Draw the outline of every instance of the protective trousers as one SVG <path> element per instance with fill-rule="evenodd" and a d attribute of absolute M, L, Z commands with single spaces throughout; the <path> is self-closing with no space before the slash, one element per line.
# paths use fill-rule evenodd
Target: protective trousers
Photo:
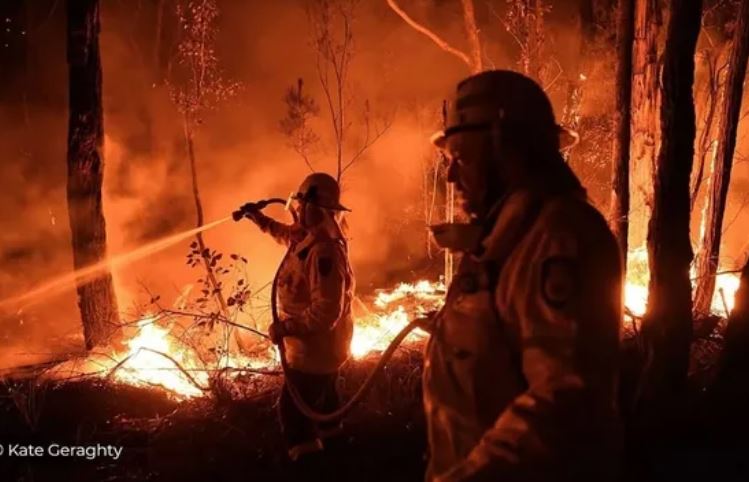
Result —
<path fill-rule="evenodd" d="M 320 433 L 338 426 L 338 421 L 319 423 L 308 418 L 301 413 L 293 400 L 288 388 L 288 384 L 292 383 L 302 397 L 311 408 L 321 413 L 329 413 L 335 411 L 339 406 L 339 398 L 336 386 L 337 372 L 326 374 L 312 374 L 290 369 L 286 373 L 286 377 L 278 404 L 279 412 L 279 418 L 285 440 L 289 448 L 312 441 L 320 437 Z"/>

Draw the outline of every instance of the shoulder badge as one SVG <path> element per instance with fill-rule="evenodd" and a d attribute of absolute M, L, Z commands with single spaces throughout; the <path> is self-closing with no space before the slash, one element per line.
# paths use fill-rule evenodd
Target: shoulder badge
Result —
<path fill-rule="evenodd" d="M 569 302 L 577 292 L 579 287 L 579 277 L 578 266 L 574 259 L 566 257 L 556 256 L 547 259 L 543 262 L 541 276 L 541 291 L 544 302 L 553 308 L 560 309 L 566 307 Z"/>

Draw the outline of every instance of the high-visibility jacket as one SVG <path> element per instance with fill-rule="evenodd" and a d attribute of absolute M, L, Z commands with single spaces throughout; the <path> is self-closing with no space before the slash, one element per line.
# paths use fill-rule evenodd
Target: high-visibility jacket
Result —
<path fill-rule="evenodd" d="M 348 357 L 353 331 L 353 321 L 351 310 L 354 288 L 354 278 L 348 259 L 347 242 L 340 237 L 330 235 L 331 230 L 318 229 L 306 230 L 300 226 L 282 224 L 258 212 L 254 218 L 260 229 L 272 235 L 276 241 L 289 247 L 289 252 L 279 269 L 277 293 L 280 317 L 290 335 L 283 338 L 288 366 L 301 372 L 323 374 L 336 372 Z"/>
<path fill-rule="evenodd" d="M 607 480 L 614 476 L 620 445 L 620 428 L 616 404 L 619 330 L 622 313 L 622 268 L 617 244 L 602 215 L 578 195 L 541 196 L 529 191 L 516 191 L 497 206 L 490 227 L 467 225 L 444 237 L 463 250 L 460 267 L 449 289 L 445 306 L 437 316 L 426 352 L 423 389 L 431 456 L 427 476 L 427 481 L 505 481 Z"/>

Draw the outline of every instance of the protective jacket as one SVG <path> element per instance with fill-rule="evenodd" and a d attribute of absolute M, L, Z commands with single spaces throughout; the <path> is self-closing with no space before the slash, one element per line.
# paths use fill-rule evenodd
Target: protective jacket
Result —
<path fill-rule="evenodd" d="M 519 189 L 507 197 L 494 208 L 489 226 L 464 225 L 464 231 L 444 236 L 463 252 L 460 268 L 451 285 L 444 308 L 436 318 L 426 354 L 423 389 L 431 453 L 427 481 L 503 481 L 609 480 L 616 469 L 620 431 L 615 403 L 619 328 L 622 308 L 622 270 L 618 247 L 603 217 L 579 195 L 540 195 Z"/>
<path fill-rule="evenodd" d="M 258 212 L 253 218 L 261 230 L 270 234 L 276 241 L 289 247 L 289 252 L 279 269 L 277 290 L 279 314 L 289 335 L 284 338 L 287 362 L 290 367 L 302 372 L 317 374 L 334 373 L 348 357 L 353 330 L 353 322 L 351 311 L 354 287 L 354 277 L 348 261 L 347 243 L 342 237 L 336 235 L 334 230 L 317 229 L 306 230 L 300 226 L 280 223 Z"/>

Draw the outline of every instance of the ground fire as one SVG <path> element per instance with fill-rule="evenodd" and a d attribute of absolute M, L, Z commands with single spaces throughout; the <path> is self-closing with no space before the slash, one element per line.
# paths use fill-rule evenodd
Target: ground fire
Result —
<path fill-rule="evenodd" d="M 123 351 L 97 355 L 58 366 L 48 375 L 55 378 L 91 376 L 102 377 L 137 386 L 162 388 L 179 400 L 206 395 L 210 369 L 193 348 L 181 342 L 179 335 L 170 331 L 169 324 L 154 316 L 146 316 L 135 323 L 135 334 L 124 343 L 128 347 Z M 353 360 L 384 351 L 396 333 L 406 326 L 410 320 L 441 307 L 445 294 L 444 283 L 422 280 L 414 283 L 401 283 L 392 290 L 379 290 L 369 308 L 360 301 L 366 314 L 357 318 L 350 351 Z M 270 346 L 259 355 L 250 357 L 237 353 L 229 353 L 217 363 L 220 368 L 262 370 L 279 368 L 277 352 Z M 629 279 L 625 285 L 625 305 L 630 315 L 626 319 L 631 323 L 645 314 L 647 305 L 647 278 Z M 718 275 L 716 294 L 711 307 L 714 313 L 727 315 L 733 309 L 735 293 L 740 279 L 733 273 Z M 406 343 L 421 344 L 428 334 L 417 330 L 406 339 Z M 647 263 L 642 250 L 630 253 L 630 259 L 637 263 Z M 629 272 L 638 272 L 636 267 Z"/>
<path fill-rule="evenodd" d="M 200 357 L 198 347 L 194 348 L 181 341 L 178 333 L 172 333 L 170 326 L 176 326 L 173 319 L 171 323 L 156 316 L 147 316 L 134 323 L 134 334 L 123 343 L 127 347 L 120 351 L 97 354 L 57 366 L 46 375 L 55 380 L 86 377 L 100 377 L 122 383 L 165 390 L 169 394 L 179 400 L 206 395 L 209 390 L 209 372 L 225 369 L 234 369 L 238 372 L 247 369 L 260 371 L 279 369 L 278 353 L 270 345 L 259 354 L 251 357 L 238 353 L 228 353 L 216 362 L 217 368 L 212 370 L 209 363 Z M 423 280 L 412 284 L 402 283 L 392 290 L 380 290 L 369 308 L 360 301 L 366 314 L 356 319 L 354 335 L 351 346 L 352 361 L 384 350 L 396 333 L 406 326 L 409 320 L 440 308 L 445 292 L 444 284 Z M 427 334 L 417 330 L 406 339 L 406 343 L 414 344 L 424 339 Z"/>

